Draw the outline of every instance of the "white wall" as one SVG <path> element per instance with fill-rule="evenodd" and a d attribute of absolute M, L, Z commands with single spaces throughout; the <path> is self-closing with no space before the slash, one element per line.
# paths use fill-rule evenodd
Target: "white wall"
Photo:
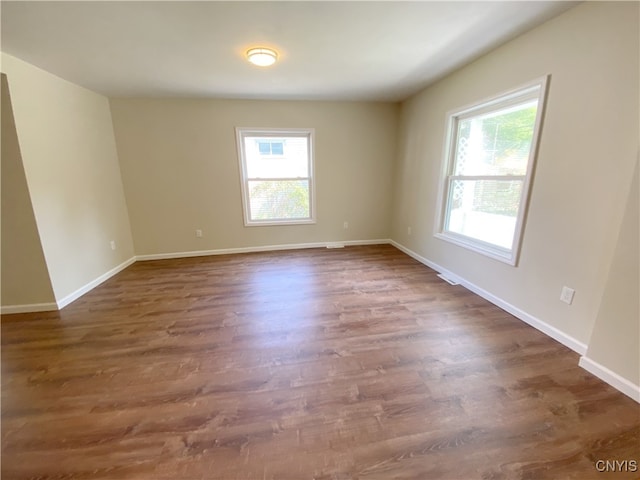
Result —
<path fill-rule="evenodd" d="M 1 215 L 1 299 L 3 307 L 12 307 L 26 305 L 37 305 L 39 309 L 56 309 L 53 293 L 28 190 L 15 125 L 6 75 L 2 75 L 1 104 L 2 123 L 1 128 Z"/>
<path fill-rule="evenodd" d="M 59 303 L 73 297 L 76 292 L 133 256 L 133 247 L 114 139 L 108 100 L 102 96 L 68 82 L 11 56 L 2 53 L 2 72 L 7 75 L 19 145 L 31 201 L 55 298 Z M 117 249 L 113 252 L 110 247 L 110 240 L 116 240 Z"/>
<path fill-rule="evenodd" d="M 147 255 L 288 244 L 384 239 L 389 235 L 398 104 L 375 103 L 162 99 L 111 99 L 114 127 L 137 255 Z M 243 221 L 239 171 L 234 127 L 315 128 L 316 225 L 245 227 Z M 203 230 L 203 238 L 195 238 L 195 229 Z M 342 227 L 345 220 L 350 224 L 347 230 Z"/>
<path fill-rule="evenodd" d="M 640 263 L 639 237 L 640 221 L 639 166 L 637 162 L 612 263 L 608 274 L 604 292 L 591 337 L 586 358 L 595 363 L 596 370 L 602 366 L 615 373 L 632 384 L 640 386 L 640 307 L 639 303 L 640 281 L 639 267 Z M 640 402 L 640 389 L 637 393 Z"/>
<path fill-rule="evenodd" d="M 567 338 L 585 346 L 590 339 L 616 243 L 639 145 L 639 54 L 638 3 L 586 2 L 495 50 L 406 101 L 402 104 L 396 175 L 392 238 L 417 254 L 451 271 L 481 289 L 554 328 Z M 435 238 L 433 234 L 447 112 L 509 89 L 547 74 L 551 75 L 546 115 L 519 266 L 513 267 Z M 574 304 L 569 306 L 558 300 L 563 284 L 576 289 Z M 413 226 L 413 235 L 407 235 L 407 226 Z"/>

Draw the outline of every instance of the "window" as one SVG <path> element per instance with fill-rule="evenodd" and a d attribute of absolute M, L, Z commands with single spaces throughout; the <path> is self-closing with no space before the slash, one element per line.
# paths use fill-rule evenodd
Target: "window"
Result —
<path fill-rule="evenodd" d="M 242 186 L 245 226 L 284 224 L 315 223 L 314 207 L 313 162 L 313 129 L 294 129 L 290 130 L 236 128 Z"/>
<path fill-rule="evenodd" d="M 522 88 L 449 114 L 446 148 L 436 237 L 484 254 L 513 265 L 517 263 L 520 244 L 544 107 L 547 82 L 547 76 Z"/>
<path fill-rule="evenodd" d="M 258 144 L 258 148 L 260 155 L 284 155 L 284 141 L 280 140 L 276 141 L 255 140 Z"/>

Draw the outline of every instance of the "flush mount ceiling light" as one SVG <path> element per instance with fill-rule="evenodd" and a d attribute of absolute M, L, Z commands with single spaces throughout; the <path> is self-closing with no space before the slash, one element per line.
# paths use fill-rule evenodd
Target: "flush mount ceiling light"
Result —
<path fill-rule="evenodd" d="M 264 67 L 269 66 L 276 62 L 278 55 L 276 51 L 272 49 L 263 47 L 253 48 L 248 50 L 246 54 L 248 61 L 255 65 Z"/>

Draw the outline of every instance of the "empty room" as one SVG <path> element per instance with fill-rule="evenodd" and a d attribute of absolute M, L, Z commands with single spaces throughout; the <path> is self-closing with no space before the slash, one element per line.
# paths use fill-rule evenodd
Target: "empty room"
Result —
<path fill-rule="evenodd" d="M 1 1 L 1 479 L 363 479 L 640 479 L 640 315 L 639 300 L 640 2 L 230 1 Z"/>

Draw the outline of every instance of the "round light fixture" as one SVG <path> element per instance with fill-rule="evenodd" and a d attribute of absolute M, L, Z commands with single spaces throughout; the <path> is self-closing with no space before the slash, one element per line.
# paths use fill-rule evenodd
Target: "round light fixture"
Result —
<path fill-rule="evenodd" d="M 278 55 L 276 51 L 272 49 L 263 47 L 253 48 L 248 50 L 246 54 L 248 61 L 255 65 L 263 67 L 269 66 L 276 62 Z"/>

